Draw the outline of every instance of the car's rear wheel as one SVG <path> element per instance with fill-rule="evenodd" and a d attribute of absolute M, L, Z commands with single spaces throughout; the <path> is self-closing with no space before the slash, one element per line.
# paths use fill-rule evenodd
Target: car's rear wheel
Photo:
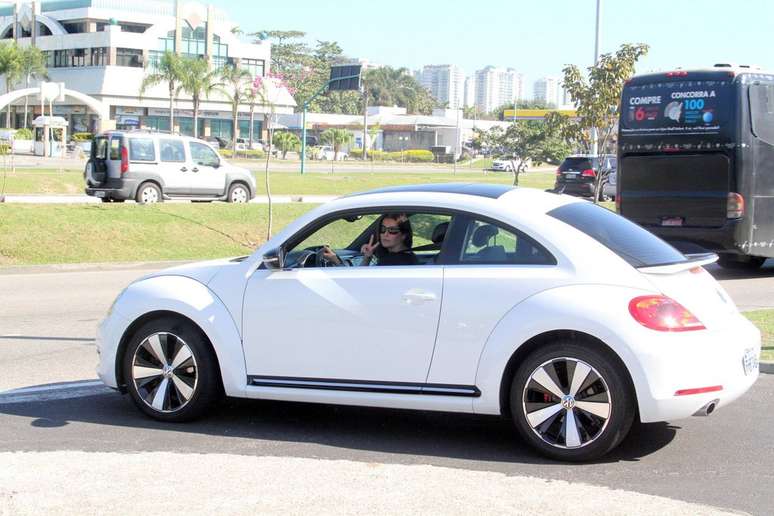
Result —
<path fill-rule="evenodd" d="M 607 353 L 573 341 L 559 341 L 534 351 L 519 366 L 513 379 L 510 394 L 511 412 L 518 430 L 524 439 L 541 453 L 555 459 L 567 461 L 588 461 L 603 456 L 617 446 L 629 431 L 635 415 L 635 401 L 625 373 Z"/>
<path fill-rule="evenodd" d="M 249 201 L 250 197 L 249 191 L 246 186 L 240 183 L 235 183 L 230 186 L 227 200 L 231 203 L 245 203 Z"/>
<path fill-rule="evenodd" d="M 123 376 L 135 405 L 144 413 L 155 419 L 172 422 L 188 421 L 201 416 L 220 398 L 222 388 L 216 359 L 206 338 L 199 329 L 187 322 L 173 318 L 160 318 L 147 323 L 138 330 L 129 342 L 123 357 Z"/>
<path fill-rule="evenodd" d="M 154 183 L 150 182 L 142 183 L 137 191 L 136 197 L 135 199 L 138 204 L 151 204 L 160 202 L 164 202 L 160 188 Z"/>

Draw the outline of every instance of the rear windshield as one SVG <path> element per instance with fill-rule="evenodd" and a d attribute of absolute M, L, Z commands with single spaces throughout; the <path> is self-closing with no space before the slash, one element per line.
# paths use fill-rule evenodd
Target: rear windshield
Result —
<path fill-rule="evenodd" d="M 565 171 L 572 170 L 581 171 L 593 168 L 592 161 L 588 158 L 579 157 L 575 158 L 566 158 L 559 167 L 559 171 Z"/>
<path fill-rule="evenodd" d="M 579 202 L 563 206 L 548 212 L 549 215 L 567 224 L 593 238 L 608 248 L 634 267 L 652 266 L 686 261 L 685 256 L 667 243 L 636 224 L 606 209 L 591 203 Z"/>

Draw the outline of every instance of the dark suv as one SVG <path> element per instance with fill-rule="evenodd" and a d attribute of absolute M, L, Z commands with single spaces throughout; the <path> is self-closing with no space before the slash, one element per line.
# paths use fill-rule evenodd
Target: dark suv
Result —
<path fill-rule="evenodd" d="M 578 196 L 593 197 L 596 178 L 598 174 L 602 174 L 602 181 L 600 185 L 599 200 L 604 200 L 604 184 L 608 175 L 617 169 L 616 156 L 611 154 L 597 156 L 591 155 L 575 155 L 565 158 L 557 170 L 554 191 Z"/>

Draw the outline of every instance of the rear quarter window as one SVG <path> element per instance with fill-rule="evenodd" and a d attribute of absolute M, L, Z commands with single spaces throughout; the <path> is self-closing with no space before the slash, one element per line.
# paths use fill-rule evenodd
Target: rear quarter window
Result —
<path fill-rule="evenodd" d="M 153 139 L 147 138 L 129 138 L 129 152 L 131 161 L 155 161 L 155 147 Z"/>
<path fill-rule="evenodd" d="M 561 221 L 593 238 L 608 248 L 634 267 L 641 267 L 683 262 L 687 260 L 685 256 L 670 245 L 638 225 L 602 207 L 586 202 L 579 202 L 566 205 L 550 211 L 548 215 Z"/>

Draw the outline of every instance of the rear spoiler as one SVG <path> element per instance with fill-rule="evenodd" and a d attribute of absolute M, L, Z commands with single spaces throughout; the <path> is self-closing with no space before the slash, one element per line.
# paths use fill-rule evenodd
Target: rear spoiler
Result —
<path fill-rule="evenodd" d="M 638 271 L 651 274 L 673 274 L 698 267 L 711 264 L 718 260 L 718 255 L 714 253 L 703 253 L 701 254 L 685 254 L 687 260 L 682 262 L 664 264 L 651 266 L 639 267 Z"/>

